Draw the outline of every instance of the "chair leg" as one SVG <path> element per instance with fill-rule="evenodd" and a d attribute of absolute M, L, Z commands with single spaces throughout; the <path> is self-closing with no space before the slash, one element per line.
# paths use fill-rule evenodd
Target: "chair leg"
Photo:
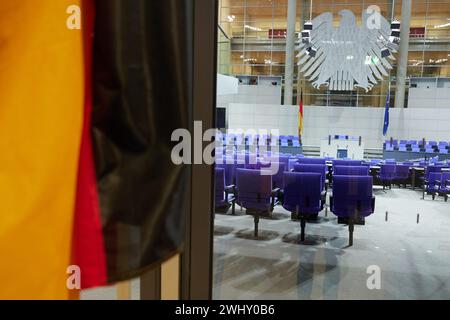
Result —
<path fill-rule="evenodd" d="M 254 222 L 255 226 L 254 235 L 256 239 L 258 236 L 258 232 L 259 216 L 259 212 L 255 212 L 254 217 Z"/>
<path fill-rule="evenodd" d="M 305 230 L 306 222 L 306 218 L 303 214 L 300 218 L 301 230 L 300 239 L 301 237 L 301 242 L 305 241 Z"/>
<path fill-rule="evenodd" d="M 349 229 L 349 246 L 352 246 L 353 244 L 353 239 L 354 225 L 354 221 L 353 217 L 349 217 L 348 223 Z"/>
<path fill-rule="evenodd" d="M 233 199 L 232 204 L 232 215 L 235 215 L 235 202 Z"/>
<path fill-rule="evenodd" d="M 444 201 L 447 202 L 448 200 L 448 196 L 446 193 L 444 196 Z"/>
<path fill-rule="evenodd" d="M 435 196 L 436 196 L 434 192 L 432 194 L 432 200 L 435 200 Z"/>

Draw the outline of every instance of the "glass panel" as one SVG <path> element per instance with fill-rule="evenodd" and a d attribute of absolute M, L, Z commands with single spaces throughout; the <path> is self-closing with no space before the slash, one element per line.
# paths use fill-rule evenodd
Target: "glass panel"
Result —
<path fill-rule="evenodd" d="M 214 232 L 214 277 L 213 298 L 221 299 L 450 299 L 450 268 L 448 234 L 450 230 L 447 195 L 450 191 L 443 180 L 444 175 L 430 175 L 437 167 L 442 174 L 450 171 L 450 50 L 450 0 L 413 0 L 411 16 L 407 68 L 403 98 L 401 84 L 397 77 L 399 54 L 395 52 L 392 68 L 368 90 L 356 86 L 343 90 L 323 85 L 316 89 L 305 75 L 304 64 L 293 68 L 293 101 L 303 105 L 302 122 L 299 122 L 299 105 L 284 105 L 286 90 L 286 41 L 288 0 L 229 0 L 229 5 L 236 14 L 240 9 L 239 31 L 233 31 L 229 47 L 230 74 L 238 78 L 236 93 L 217 97 L 229 130 L 278 130 L 273 134 L 254 132 L 246 141 L 244 136 L 229 136 L 218 158 L 230 160 L 232 165 L 216 165 L 224 170 L 225 185 L 231 193 L 218 191 Z M 326 12 L 333 12 L 333 27 L 338 28 L 341 22 L 340 11 L 346 9 L 354 13 L 357 26 L 361 25 L 362 12 L 369 6 L 368 2 L 352 0 L 313 1 L 312 18 Z M 285 163 L 282 175 L 272 174 L 270 183 L 264 186 L 268 197 L 252 189 L 255 185 L 262 188 L 264 178 L 247 178 L 252 172 L 261 177 L 266 163 Z M 303 167 L 307 161 L 322 161 L 321 173 L 316 173 L 315 209 L 311 209 L 311 181 L 305 189 L 291 181 L 306 181 L 304 171 L 314 176 L 313 167 Z M 377 5 L 386 19 L 401 19 L 402 3 L 384 0 L 369 3 Z M 310 1 L 297 1 L 296 33 L 301 32 L 304 22 L 310 19 Z M 346 169 L 338 169 L 338 163 L 347 167 L 359 167 L 357 174 L 346 174 Z M 352 193 L 365 193 L 364 202 L 354 200 Z M 340 210 L 336 201 L 345 201 L 341 205 L 348 210 Z M 358 184 L 361 179 L 369 183 L 369 187 Z M 306 226 L 302 240 L 302 217 Z M 353 241 L 350 246 L 350 230 L 354 230 Z M 386 106 L 389 110 L 385 134 Z M 220 65 L 227 64 L 222 54 Z M 322 172 L 327 180 L 321 185 Z M 378 64 L 374 59 L 364 64 Z M 253 191 L 253 202 L 247 199 Z M 351 176 L 350 182 L 341 176 Z M 220 52 L 226 51 L 221 43 Z"/>

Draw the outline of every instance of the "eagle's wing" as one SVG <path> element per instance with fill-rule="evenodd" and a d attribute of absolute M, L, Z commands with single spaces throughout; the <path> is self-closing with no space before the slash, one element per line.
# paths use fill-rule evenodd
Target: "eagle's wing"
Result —
<path fill-rule="evenodd" d="M 304 75 L 307 78 L 311 81 L 313 81 L 313 86 L 317 88 L 324 84 L 329 84 L 325 81 L 331 77 L 324 74 L 324 66 L 323 62 L 327 59 L 328 54 L 332 53 L 331 48 L 331 41 L 333 37 L 334 28 L 333 27 L 333 17 L 332 13 L 328 12 L 320 15 L 312 20 L 313 30 L 310 31 L 311 43 L 317 50 L 315 57 L 311 57 L 306 53 L 307 45 L 301 42 L 297 49 L 299 52 L 297 56 L 299 59 L 298 65 L 300 66 L 300 70 Z"/>
<path fill-rule="evenodd" d="M 364 10 L 362 16 L 361 32 L 359 34 L 359 41 L 361 45 L 358 47 L 360 51 L 361 56 L 363 56 L 365 60 L 363 69 L 366 77 L 371 84 L 370 89 L 373 85 L 377 84 L 377 80 L 382 80 L 384 76 L 389 76 L 389 70 L 392 69 L 392 64 L 385 58 L 381 57 L 381 51 L 384 45 L 388 41 L 390 34 L 390 23 L 380 14 L 380 27 L 369 28 L 368 21 L 372 16 Z M 388 58 L 394 59 L 392 55 Z M 370 88 L 365 87 L 366 91 Z"/>

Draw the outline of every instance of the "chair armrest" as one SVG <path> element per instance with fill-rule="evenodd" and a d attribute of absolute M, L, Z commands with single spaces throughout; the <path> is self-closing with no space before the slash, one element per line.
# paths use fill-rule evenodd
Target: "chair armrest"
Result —
<path fill-rule="evenodd" d="M 272 191 L 272 196 L 277 196 L 279 193 L 281 189 L 279 188 L 274 188 Z"/>
<path fill-rule="evenodd" d="M 235 193 L 235 185 L 230 185 L 225 187 L 225 192 L 228 193 Z"/>

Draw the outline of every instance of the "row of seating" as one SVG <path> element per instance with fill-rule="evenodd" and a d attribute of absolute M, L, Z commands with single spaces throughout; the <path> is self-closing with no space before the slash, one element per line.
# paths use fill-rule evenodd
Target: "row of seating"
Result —
<path fill-rule="evenodd" d="M 293 147 L 301 147 L 301 142 L 298 136 L 280 136 L 258 135 L 247 135 L 223 134 L 222 137 L 222 144 L 226 146 L 227 145 L 242 146 L 257 146 L 255 145 L 264 146 L 270 146 Z"/>
<path fill-rule="evenodd" d="M 403 146 L 401 145 L 408 146 L 412 146 L 416 145 L 421 146 L 450 146 L 450 142 L 444 141 L 439 141 L 409 140 L 401 140 L 394 139 L 390 140 L 386 140 L 385 143 L 386 146 L 390 145 L 393 146 Z"/>
<path fill-rule="evenodd" d="M 417 141 L 415 140 L 400 140 L 400 142 L 397 140 L 386 140 L 384 144 L 384 150 L 389 151 L 412 152 L 418 152 L 435 153 L 446 154 L 450 153 L 450 142 L 444 141 L 431 141 L 425 142 L 422 140 Z"/>
<path fill-rule="evenodd" d="M 435 168 L 429 167 L 435 170 L 431 171 L 429 169 L 427 174 L 424 178 L 423 187 L 423 198 L 425 198 L 425 194 L 431 195 L 433 200 L 435 200 L 436 196 L 443 196 L 446 203 L 450 193 L 450 172 L 442 172 L 442 167 L 433 167 Z"/>
<path fill-rule="evenodd" d="M 283 159 L 277 163 L 279 170 L 272 175 L 263 175 L 262 173 L 267 163 L 248 164 L 242 163 L 233 163 L 217 164 L 216 169 L 216 205 L 220 207 L 230 204 L 234 215 L 236 202 L 254 215 L 255 231 L 255 238 L 258 234 L 259 213 L 265 211 L 272 212 L 275 205 L 280 204 L 287 210 L 297 215 L 301 222 L 301 239 L 304 240 L 304 231 L 307 218 L 318 214 L 324 207 L 326 202 L 328 179 L 327 181 L 328 168 L 323 158 L 298 158 L 292 170 L 288 170 Z M 340 222 L 348 223 L 350 235 L 348 244 L 353 245 L 353 236 L 354 224 L 374 212 L 375 199 L 372 195 L 373 178 L 369 174 L 369 166 L 355 160 L 335 160 L 333 164 L 333 193 L 330 197 L 330 210 L 339 217 L 346 218 Z"/>

